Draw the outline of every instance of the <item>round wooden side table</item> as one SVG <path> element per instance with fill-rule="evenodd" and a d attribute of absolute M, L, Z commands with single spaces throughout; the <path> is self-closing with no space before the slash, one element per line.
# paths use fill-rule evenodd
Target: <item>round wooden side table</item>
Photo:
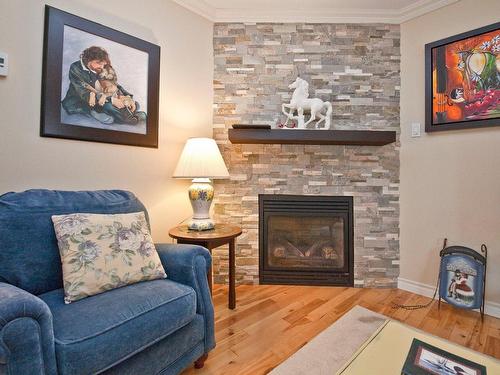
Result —
<path fill-rule="evenodd" d="M 213 230 L 199 231 L 189 230 L 187 225 L 181 225 L 170 229 L 169 236 L 177 240 L 178 244 L 191 244 L 200 245 L 208 249 L 212 254 L 212 249 L 229 243 L 229 301 L 228 303 L 229 309 L 234 309 L 236 305 L 235 286 L 235 240 L 242 232 L 240 227 L 233 225 L 216 223 Z M 212 266 L 207 275 L 210 290 L 212 293 Z"/>

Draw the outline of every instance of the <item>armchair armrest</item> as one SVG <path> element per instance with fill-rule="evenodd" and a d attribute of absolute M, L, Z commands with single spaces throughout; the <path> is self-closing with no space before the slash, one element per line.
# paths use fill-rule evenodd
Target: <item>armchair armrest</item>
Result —
<path fill-rule="evenodd" d="M 21 289 L 9 284 L 0 282 L 0 374 L 42 374 L 55 375 L 57 371 L 55 353 L 52 315 L 47 305 L 39 298 Z"/>
<path fill-rule="evenodd" d="M 211 256 L 208 250 L 203 247 L 195 245 L 165 244 L 155 244 L 161 260 L 167 274 L 168 279 L 190 286 L 195 290 L 197 297 L 197 313 L 203 315 L 205 319 L 205 354 L 215 346 L 214 325 L 214 310 L 213 306 L 207 278 L 207 272 L 211 264 Z"/>

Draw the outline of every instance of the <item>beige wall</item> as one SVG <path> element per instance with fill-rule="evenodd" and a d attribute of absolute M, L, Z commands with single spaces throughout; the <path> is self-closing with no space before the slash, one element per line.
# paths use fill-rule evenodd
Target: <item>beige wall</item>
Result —
<path fill-rule="evenodd" d="M 159 149 L 154 149 L 39 137 L 40 96 L 44 13 L 44 2 L 37 0 L 0 0 L 0 50 L 8 52 L 10 63 L 9 76 L 0 80 L 0 194 L 9 191 L 18 191 L 30 188 L 77 189 L 98 189 L 119 188 L 134 191 L 145 204 L 151 215 L 154 240 L 168 241 L 168 228 L 190 215 L 191 210 L 186 192 L 188 181 L 173 180 L 171 176 L 185 139 L 192 136 L 211 136 L 213 56 L 212 41 L 212 23 L 168 0 L 148 0 L 147 5 L 133 0 L 108 0 L 104 2 L 77 0 L 68 1 L 60 0 L 46 1 L 50 5 L 149 41 L 161 46 L 161 69 L 159 132 Z"/>
<path fill-rule="evenodd" d="M 463 0 L 455 4 L 407 22 L 401 25 L 402 84 L 401 91 L 401 222 L 401 278 L 435 286 L 439 260 L 438 253 L 442 244 L 443 237 L 447 236 L 451 244 L 461 244 L 478 249 L 483 241 L 490 248 L 487 278 L 487 300 L 500 303 L 500 127 L 474 130 L 448 131 L 432 134 L 424 134 L 419 138 L 410 138 L 410 124 L 417 121 L 424 125 L 424 44 L 496 22 L 500 13 L 500 2 L 496 0 Z"/>

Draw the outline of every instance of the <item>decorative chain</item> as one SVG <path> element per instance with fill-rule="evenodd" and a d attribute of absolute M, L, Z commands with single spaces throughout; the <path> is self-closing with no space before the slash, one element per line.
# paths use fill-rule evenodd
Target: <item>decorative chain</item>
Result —
<path fill-rule="evenodd" d="M 438 281 L 432 297 L 430 301 L 424 304 L 420 304 L 408 305 L 400 304 L 393 302 L 392 303 L 392 308 L 395 309 L 401 309 L 410 311 L 419 309 L 426 308 L 431 305 L 435 298 L 439 287 L 439 280 L 440 278 L 438 276 Z"/>

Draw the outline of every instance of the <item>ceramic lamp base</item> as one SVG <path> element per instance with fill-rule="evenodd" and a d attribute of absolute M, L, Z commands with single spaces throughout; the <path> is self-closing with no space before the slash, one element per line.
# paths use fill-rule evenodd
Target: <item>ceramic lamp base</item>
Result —
<path fill-rule="evenodd" d="M 214 229 L 215 225 L 212 219 L 208 218 L 210 219 L 191 219 L 188 223 L 188 229 L 191 230 L 201 231 Z"/>
<path fill-rule="evenodd" d="M 193 211 L 193 217 L 188 224 L 188 229 L 193 230 L 201 231 L 214 229 L 214 223 L 209 214 L 214 195 L 214 190 L 209 178 L 198 178 L 193 180 L 193 184 L 189 187 L 189 196 Z"/>

